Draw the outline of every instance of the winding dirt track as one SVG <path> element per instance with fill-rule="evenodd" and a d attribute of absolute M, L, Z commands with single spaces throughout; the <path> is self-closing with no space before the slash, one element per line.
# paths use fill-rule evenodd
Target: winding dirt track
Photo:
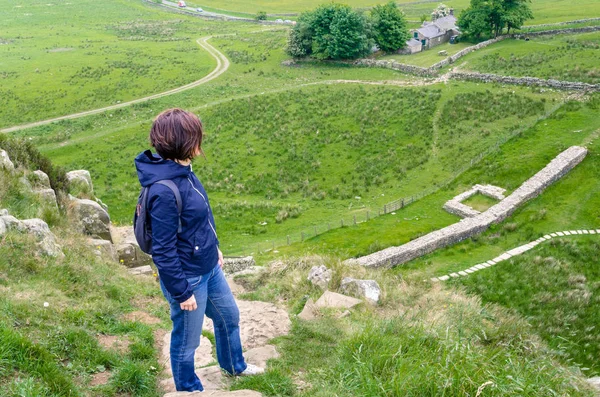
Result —
<path fill-rule="evenodd" d="M 133 100 L 109 106 L 96 109 L 58 117 L 54 118 L 22 125 L 1 129 L 0 133 L 7 133 L 44 125 L 63 120 L 74 119 L 104 112 L 129 106 L 133 104 L 140 103 L 170 95 L 174 94 L 194 88 L 206 83 L 218 77 L 229 69 L 230 63 L 226 56 L 207 42 L 213 36 L 207 36 L 197 40 L 198 45 L 204 49 L 217 60 L 217 66 L 213 71 L 201 79 L 185 85 L 164 92 Z"/>

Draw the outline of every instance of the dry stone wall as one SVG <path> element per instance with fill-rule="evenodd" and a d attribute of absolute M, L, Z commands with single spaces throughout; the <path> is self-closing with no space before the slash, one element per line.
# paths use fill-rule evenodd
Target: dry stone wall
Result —
<path fill-rule="evenodd" d="M 545 189 L 566 174 L 583 160 L 587 153 L 587 149 L 583 147 L 573 146 L 561 153 L 544 168 L 524 183 L 509 196 L 486 211 L 474 217 L 464 219 L 459 222 L 421 237 L 401 246 L 392 247 L 354 260 L 363 266 L 376 267 L 392 267 L 409 261 L 439 249 L 459 242 L 484 231 L 494 223 L 499 223 L 511 215 L 519 206 L 542 193 Z"/>
<path fill-rule="evenodd" d="M 360 66 L 373 67 L 386 68 L 395 70 L 411 74 L 422 76 L 430 76 L 435 74 L 436 72 L 430 69 L 391 61 L 379 60 L 366 58 L 364 59 L 360 59 L 353 62 L 353 65 Z"/>
<path fill-rule="evenodd" d="M 563 90 L 573 90 L 593 92 L 600 91 L 600 84 L 591 84 L 579 82 L 563 81 L 551 79 L 544 79 L 532 77 L 520 77 L 504 76 L 492 74 L 465 72 L 453 72 L 449 74 L 450 78 L 458 80 L 474 81 L 478 81 L 486 83 L 493 83 L 517 85 L 532 86 L 545 87 Z"/>

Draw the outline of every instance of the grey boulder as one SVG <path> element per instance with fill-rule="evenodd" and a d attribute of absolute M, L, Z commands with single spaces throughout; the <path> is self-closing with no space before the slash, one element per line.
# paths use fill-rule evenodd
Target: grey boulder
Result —
<path fill-rule="evenodd" d="M 375 304 L 379 302 L 379 299 L 381 294 L 381 290 L 377 282 L 373 280 L 363 280 L 347 277 L 342 280 L 340 287 L 341 291 L 355 297 L 362 298 L 366 299 L 369 303 Z"/>
<path fill-rule="evenodd" d="M 75 170 L 67 173 L 66 176 L 69 182 L 72 191 L 78 190 L 87 192 L 92 194 L 93 190 L 93 185 L 91 176 L 88 170 Z"/>
<path fill-rule="evenodd" d="M 96 202 L 88 199 L 78 199 L 70 195 L 71 202 L 69 211 L 73 219 L 82 232 L 93 237 L 113 242 L 110 231 L 110 218 L 108 212 Z"/>
<path fill-rule="evenodd" d="M 316 266 L 312 267 L 310 271 L 308 276 L 308 280 L 313 284 L 324 290 L 326 290 L 332 278 L 332 271 L 323 265 L 319 265 L 321 266 Z"/>

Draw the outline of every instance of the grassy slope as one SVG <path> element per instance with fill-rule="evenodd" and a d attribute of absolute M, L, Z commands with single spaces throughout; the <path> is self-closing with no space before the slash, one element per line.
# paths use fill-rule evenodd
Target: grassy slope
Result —
<path fill-rule="evenodd" d="M 196 44 L 196 39 L 215 33 L 241 31 L 258 28 L 254 25 L 218 23 L 205 21 L 199 27 L 196 18 L 167 13 L 154 9 L 134 0 L 78 1 L 72 3 L 35 1 L 20 5 L 12 1 L 1 0 L 0 7 L 4 10 L 0 20 L 3 26 L 0 41 L 0 76 L 2 83 L 0 90 L 0 126 L 4 127 L 100 107 L 168 90 L 199 79 L 209 73 L 216 65 L 215 60 Z"/>
<path fill-rule="evenodd" d="M 304 0 L 300 2 L 285 0 L 253 0 L 249 1 L 235 0 L 218 1 L 214 0 L 194 0 L 194 4 L 225 10 L 254 14 L 258 11 L 265 11 L 269 13 L 296 13 L 312 9 L 324 2 L 318 0 Z M 582 0 L 577 3 L 577 7 L 573 7 L 571 2 L 566 0 L 538 0 L 530 4 L 536 19 L 532 23 L 550 23 L 560 21 L 588 18 L 592 15 L 600 15 L 600 9 L 596 0 Z M 415 2 L 408 0 L 401 0 L 397 2 L 407 15 L 409 19 L 418 20 L 421 15 L 429 15 L 436 6 L 436 2 L 427 3 Z M 370 7 L 385 2 L 376 0 L 351 0 L 343 2 L 354 7 L 361 8 Z M 457 14 L 469 5 L 469 0 L 449 0 L 443 3 L 456 9 Z"/>
<path fill-rule="evenodd" d="M 506 40 L 470 54 L 460 60 L 458 64 L 460 68 L 474 71 L 515 76 L 528 76 L 573 81 L 580 81 L 598 85 L 600 81 L 600 69 L 597 64 L 600 56 L 600 32 L 575 35 L 565 35 L 534 37 L 530 41 L 512 40 Z"/>
<path fill-rule="evenodd" d="M 384 293 L 380 305 L 354 308 L 350 314 L 341 318 L 336 310 L 323 310 L 318 320 L 309 322 L 294 320 L 290 334 L 274 341 L 282 355 L 279 359 L 271 361 L 268 372 L 260 377 L 240 379 L 233 389 L 250 388 L 261 391 L 265 396 L 454 396 L 475 395 L 479 388 L 485 389 L 484 393 L 491 396 L 592 395 L 573 375 L 555 360 L 558 356 L 547 349 L 531 331 L 531 327 L 524 321 L 495 305 L 482 305 L 477 298 L 467 297 L 459 291 L 404 282 L 400 276 L 390 271 L 368 270 L 358 267 L 345 266 L 335 260 L 313 257 L 274 263 L 261 277 L 244 279 L 243 284 L 252 291 L 246 298 L 269 300 L 286 304 L 293 313 L 299 312 L 308 297 L 317 299 L 323 292 L 305 279 L 311 266 L 324 264 L 334 271 L 329 290 L 336 290 L 344 276 L 377 280 Z"/>
<path fill-rule="evenodd" d="M 502 146 L 500 151 L 487 157 L 482 162 L 465 173 L 447 188 L 425 198 L 393 215 L 384 216 L 358 226 L 330 232 L 313 239 L 301 246 L 290 247 L 290 251 L 305 250 L 312 252 L 336 252 L 342 255 L 362 255 L 387 246 L 401 244 L 426 232 L 437 229 L 459 220 L 442 210 L 443 203 L 476 183 L 488 183 L 506 188 L 508 194 L 544 166 L 560 152 L 571 145 L 586 144 L 598 135 L 600 121 L 597 116 L 598 98 L 588 105 L 572 103 L 566 105 L 553 115 Z M 595 228 L 598 217 L 598 204 L 594 201 L 599 188 L 596 168 L 598 155 L 595 144 L 591 144 L 587 159 L 567 176 L 519 211 L 507 223 L 517 222 L 521 226 L 513 233 L 503 230 L 503 225 L 495 226 L 481 238 L 463 243 L 412 262 L 400 269 L 419 269 L 419 276 L 428 276 L 462 269 L 492 258 L 497 254 L 524 241 L 528 241 L 555 229 Z"/>
<path fill-rule="evenodd" d="M 256 244 L 284 244 L 287 235 L 298 242 L 302 228 L 309 228 L 312 235 L 315 224 L 322 232 L 328 222 L 337 227 L 342 217 L 348 222 L 355 215 L 363 221 L 368 210 L 372 217 L 384 204 L 394 198 L 417 193 L 446 180 L 478 154 L 508 136 L 521 125 L 531 123 L 553 105 L 528 90 L 518 90 L 518 96 L 506 90 L 495 94 L 471 84 L 457 84 L 441 90 L 442 101 L 438 89 L 415 89 L 349 86 L 310 87 L 285 93 L 241 100 L 209 108 L 202 113 L 208 132 L 206 145 L 209 161 L 196 163 L 196 171 L 210 191 L 223 244 L 230 253 L 253 250 Z M 98 194 L 109 205 L 113 219 L 118 222 L 130 222 L 131 208 L 137 197 L 137 182 L 131 160 L 147 141 L 145 128 L 134 127 L 96 141 L 92 147 L 85 143 L 59 147 L 48 152 L 55 161 L 71 169 L 83 168 L 92 170 Z M 300 207 L 299 216 L 276 224 L 276 219 L 287 206 Z M 458 117 L 454 112 L 464 114 L 462 128 L 452 128 L 450 120 Z M 487 109 L 491 114 L 473 112 L 474 108 Z M 102 161 L 116 152 L 121 154 L 108 162 Z M 437 127 L 432 130 L 433 118 L 439 118 Z M 429 175 L 426 180 L 419 176 L 424 172 Z M 365 111 L 372 115 L 365 119 Z M 476 137 L 477 145 L 470 143 Z M 434 115 L 440 107 L 440 115 Z"/>
<path fill-rule="evenodd" d="M 563 360 L 582 367 L 587 376 L 594 376 L 600 374 L 600 367 L 597 358 L 600 353 L 600 335 L 597 331 L 600 325 L 599 301 L 600 303 L 600 273 L 597 255 L 600 248 L 598 238 L 577 238 L 553 241 L 532 252 L 473 275 L 456 282 L 466 286 L 468 290 L 479 295 L 487 302 L 494 302 L 513 309 L 527 318 L 534 328 L 557 352 L 563 356 Z"/>

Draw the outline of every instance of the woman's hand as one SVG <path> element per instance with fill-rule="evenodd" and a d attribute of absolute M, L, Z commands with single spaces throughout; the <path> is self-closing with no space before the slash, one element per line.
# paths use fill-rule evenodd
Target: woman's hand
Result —
<path fill-rule="evenodd" d="M 224 260 L 223 255 L 220 249 L 218 248 L 217 247 L 218 251 L 218 263 L 221 268 L 222 268 L 224 264 Z"/>
<path fill-rule="evenodd" d="M 180 303 L 180 306 L 181 310 L 187 310 L 192 311 L 197 309 L 197 305 L 196 300 L 194 295 L 193 294 L 190 298 L 182 303 Z"/>

